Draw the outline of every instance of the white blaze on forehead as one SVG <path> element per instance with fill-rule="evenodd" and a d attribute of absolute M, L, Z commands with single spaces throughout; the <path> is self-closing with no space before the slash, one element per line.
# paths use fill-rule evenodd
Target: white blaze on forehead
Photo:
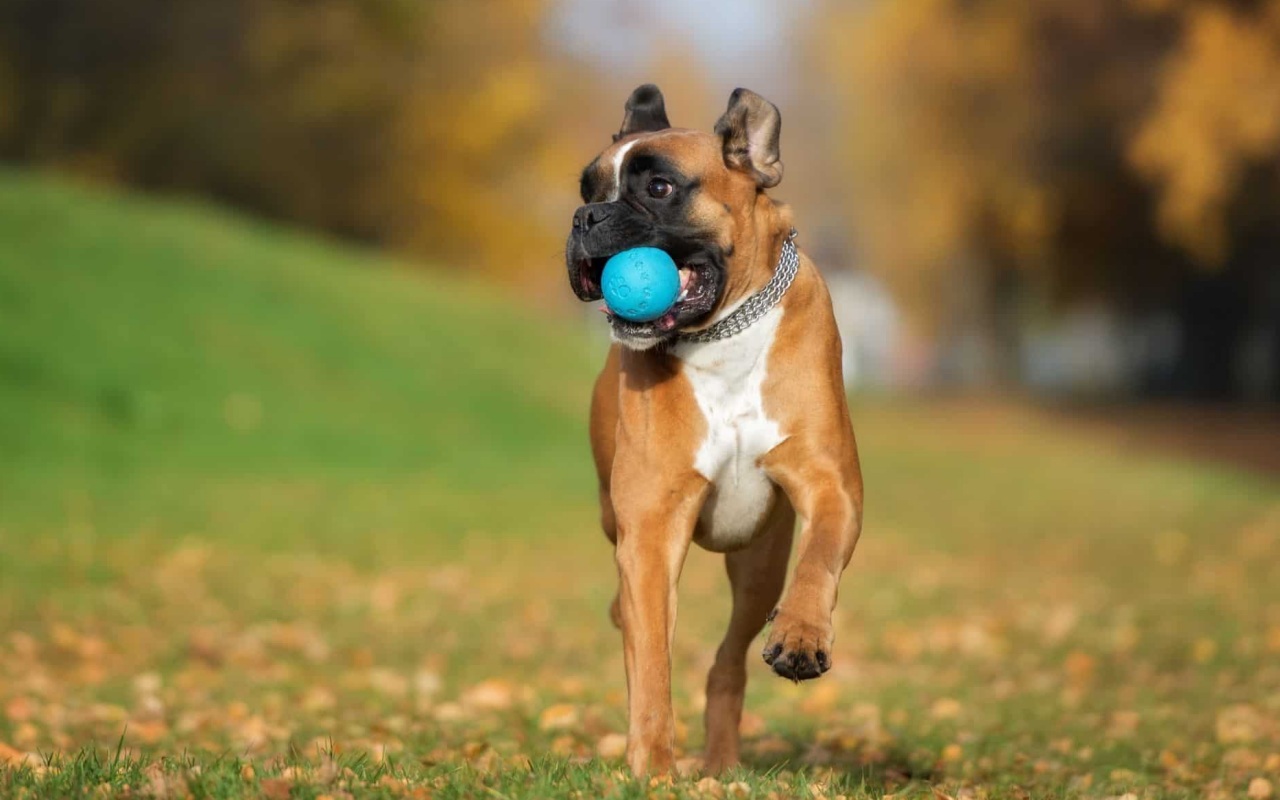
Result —
<path fill-rule="evenodd" d="M 612 160 L 613 174 L 613 183 L 606 200 L 608 202 L 614 202 L 619 199 L 621 190 L 622 170 L 624 160 L 628 152 L 639 140 L 633 140 L 621 146 L 614 155 Z"/>

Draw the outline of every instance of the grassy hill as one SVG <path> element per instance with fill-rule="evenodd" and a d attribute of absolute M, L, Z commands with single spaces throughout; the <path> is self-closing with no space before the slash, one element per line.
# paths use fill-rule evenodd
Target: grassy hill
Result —
<path fill-rule="evenodd" d="M 601 347 L 577 327 L 537 317 L 457 270 L 426 271 L 194 203 L 164 202 L 0 171 L 0 797 L 649 797 L 655 788 L 617 772 L 625 699 L 621 646 L 604 613 L 617 577 L 597 524 L 583 413 Z M 1268 796 L 1280 774 L 1280 487 L 1273 478 L 1126 450 L 1099 428 L 1075 427 L 1017 404 L 943 404 L 891 399 L 854 407 L 868 493 L 865 535 L 842 586 L 832 671 L 815 684 L 788 685 L 751 660 L 744 768 L 720 782 L 675 781 L 672 797 L 939 797 Z M 683 576 L 673 679 L 683 766 L 697 770 L 703 681 L 727 614 L 721 561 L 695 549 Z"/>
<path fill-rule="evenodd" d="M 141 526 L 197 532 L 230 525 L 250 539 L 281 543 L 341 538 L 355 527 L 381 530 L 382 541 L 417 534 L 428 519 L 435 537 L 478 531 L 513 533 L 555 511 L 546 497 L 591 496 L 582 415 L 595 349 L 578 333 L 515 309 L 515 303 L 468 281 L 464 271 L 423 273 L 377 255 L 288 232 L 193 203 L 169 204 L 0 172 L 0 453 L 0 524 L 52 528 L 79 521 L 104 534 L 131 533 Z M 378 498 L 362 496 L 362 486 L 375 483 Z M 484 501 L 496 493 L 508 499 L 500 505 Z"/>

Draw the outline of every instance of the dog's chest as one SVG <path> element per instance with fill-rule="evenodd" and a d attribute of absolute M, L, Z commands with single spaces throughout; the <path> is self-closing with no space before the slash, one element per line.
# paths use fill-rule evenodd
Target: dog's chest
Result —
<path fill-rule="evenodd" d="M 769 355 L 783 311 L 778 307 L 738 335 L 718 342 L 679 345 L 676 353 L 684 362 L 683 369 L 706 423 L 706 432 L 695 453 L 695 469 L 713 484 L 701 514 L 696 538 L 700 545 L 715 551 L 730 550 L 746 545 L 760 529 L 772 503 L 774 486 L 759 465 L 759 459 L 783 440 L 778 424 L 765 413 L 762 391 L 768 368 Z"/>

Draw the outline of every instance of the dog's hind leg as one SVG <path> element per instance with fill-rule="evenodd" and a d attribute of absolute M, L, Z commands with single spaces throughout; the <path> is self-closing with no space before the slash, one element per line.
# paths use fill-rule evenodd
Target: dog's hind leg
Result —
<path fill-rule="evenodd" d="M 706 737 L 705 772 L 715 775 L 739 763 L 740 726 L 746 682 L 746 655 L 752 641 L 764 626 L 783 589 L 794 530 L 795 514 L 786 498 L 780 491 L 765 531 L 745 549 L 728 553 L 725 559 L 732 590 L 733 605 L 729 625 L 707 678 L 705 715 Z"/>

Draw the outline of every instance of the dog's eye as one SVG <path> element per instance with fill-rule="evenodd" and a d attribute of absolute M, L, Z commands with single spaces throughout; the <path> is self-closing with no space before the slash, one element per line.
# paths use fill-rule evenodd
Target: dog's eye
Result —
<path fill-rule="evenodd" d="M 655 198 L 662 199 L 670 196 L 674 188 L 670 182 L 660 178 L 653 178 L 648 185 L 647 190 L 650 195 Z"/>

